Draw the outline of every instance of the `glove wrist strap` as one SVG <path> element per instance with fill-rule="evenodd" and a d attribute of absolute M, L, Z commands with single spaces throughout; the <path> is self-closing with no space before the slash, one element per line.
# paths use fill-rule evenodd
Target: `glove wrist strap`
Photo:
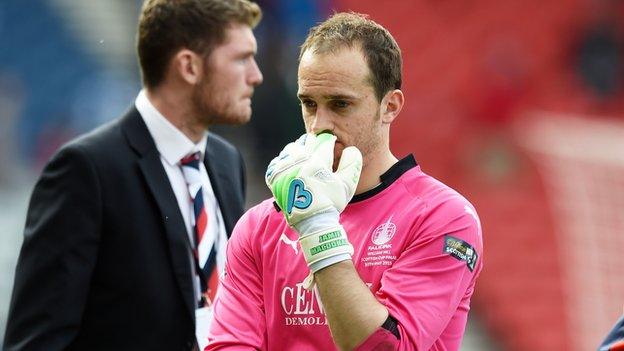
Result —
<path fill-rule="evenodd" d="M 348 240 L 346 233 L 341 225 L 337 225 L 337 226 L 313 233 L 301 236 L 299 240 L 308 266 L 312 266 L 319 267 L 315 270 L 323 269 L 325 266 L 318 263 L 334 256 L 345 254 L 352 255 L 353 251 L 353 248 Z"/>
<path fill-rule="evenodd" d="M 353 252 L 353 248 L 348 239 L 345 230 L 340 224 L 331 228 L 302 236 L 299 239 L 303 253 L 310 270 L 310 274 L 304 283 L 304 288 L 309 289 L 313 286 L 313 274 L 320 270 L 336 263 L 351 259 Z"/>

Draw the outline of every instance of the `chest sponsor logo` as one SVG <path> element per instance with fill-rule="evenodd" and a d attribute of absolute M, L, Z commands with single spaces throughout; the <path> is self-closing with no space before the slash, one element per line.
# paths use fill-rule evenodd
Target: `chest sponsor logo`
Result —
<path fill-rule="evenodd" d="M 294 287 L 288 286 L 283 287 L 280 298 L 280 303 L 285 316 L 284 322 L 286 326 L 315 325 L 327 325 L 327 320 L 324 314 L 322 303 L 316 289 L 308 290 L 303 287 L 303 283 L 297 283 Z"/>
<path fill-rule="evenodd" d="M 285 316 L 284 323 L 287 326 L 299 326 L 322 325 L 328 325 L 321 300 L 316 288 L 308 290 L 303 287 L 304 283 L 298 283 L 294 286 L 283 286 L 280 296 L 280 305 Z M 372 283 L 366 283 L 370 290 Z"/>
<path fill-rule="evenodd" d="M 366 254 L 362 258 L 365 267 L 378 266 L 391 266 L 396 259 L 396 256 L 392 254 L 392 245 L 391 241 L 396 232 L 396 226 L 392 221 L 392 215 L 387 221 L 381 224 L 372 231 L 371 238 L 372 245 L 367 246 Z"/>

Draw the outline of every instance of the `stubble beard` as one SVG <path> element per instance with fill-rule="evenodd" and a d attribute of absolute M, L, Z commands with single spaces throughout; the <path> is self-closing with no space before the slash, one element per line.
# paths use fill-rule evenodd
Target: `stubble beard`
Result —
<path fill-rule="evenodd" d="M 195 115 L 198 122 L 207 127 L 216 123 L 216 118 L 218 111 L 213 107 L 217 104 L 214 100 L 214 95 L 210 88 L 210 83 L 208 77 L 203 77 L 202 81 L 194 90 L 192 94 L 192 102 Z"/>
<path fill-rule="evenodd" d="M 230 99 L 221 92 L 211 81 L 210 77 L 207 75 L 203 77 L 202 81 L 193 92 L 192 97 L 192 102 L 199 122 L 207 127 L 214 124 L 231 125 L 241 125 L 249 122 L 250 116 L 241 112 L 236 111 L 235 102 Z"/>

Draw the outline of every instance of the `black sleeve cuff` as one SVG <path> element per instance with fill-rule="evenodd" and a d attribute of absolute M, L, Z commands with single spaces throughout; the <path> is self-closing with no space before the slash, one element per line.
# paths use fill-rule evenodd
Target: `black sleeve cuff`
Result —
<path fill-rule="evenodd" d="M 382 325 L 381 327 L 387 330 L 393 334 L 399 341 L 400 339 L 400 334 L 398 328 L 398 322 L 395 318 L 390 315 L 388 315 L 388 317 Z"/>

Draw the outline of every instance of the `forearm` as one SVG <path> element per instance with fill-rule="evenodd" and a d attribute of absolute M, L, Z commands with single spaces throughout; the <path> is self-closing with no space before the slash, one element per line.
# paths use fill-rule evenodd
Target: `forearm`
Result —
<path fill-rule="evenodd" d="M 385 306 L 378 302 L 369 289 L 360 278 L 350 259 L 322 269 L 315 273 L 315 280 L 335 344 L 342 350 L 352 350 L 366 339 L 377 329 L 381 326 L 388 316 L 388 311 Z"/>

